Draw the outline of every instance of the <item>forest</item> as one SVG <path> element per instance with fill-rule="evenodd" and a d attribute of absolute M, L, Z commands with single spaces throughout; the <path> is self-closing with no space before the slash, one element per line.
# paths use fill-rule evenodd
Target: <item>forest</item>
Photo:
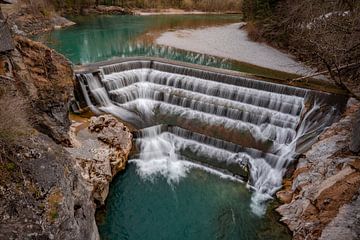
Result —
<path fill-rule="evenodd" d="M 58 9 L 68 9 L 75 8 L 88 7 L 100 5 L 107 5 L 118 6 L 126 8 L 143 8 L 152 9 L 173 8 L 177 8 L 189 10 L 215 11 L 241 11 L 241 1 L 237 0 L 43 0 L 43 4 L 47 4 L 49 2 L 53 5 Z"/>

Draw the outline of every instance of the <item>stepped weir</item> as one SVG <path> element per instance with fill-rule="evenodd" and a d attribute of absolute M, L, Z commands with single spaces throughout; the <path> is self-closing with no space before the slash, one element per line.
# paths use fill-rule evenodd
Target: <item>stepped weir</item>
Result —
<path fill-rule="evenodd" d="M 252 208 L 254 212 L 261 215 L 265 209 L 263 203 L 270 198 L 281 186 L 283 177 L 289 165 L 315 142 L 318 135 L 339 116 L 346 102 L 346 98 L 338 95 L 284 85 L 258 80 L 229 71 L 174 62 L 146 59 L 123 59 L 99 63 L 79 68 L 76 72 L 77 83 L 82 93 L 76 92 L 77 99 L 89 108 L 94 114 L 109 113 L 134 126 L 137 130 L 134 134 L 136 150 L 130 161 L 135 162 L 141 175 L 150 178 L 157 173 L 166 177 L 170 183 L 177 181 L 186 174 L 188 168 L 197 167 L 223 177 L 244 180 L 253 191 Z"/>

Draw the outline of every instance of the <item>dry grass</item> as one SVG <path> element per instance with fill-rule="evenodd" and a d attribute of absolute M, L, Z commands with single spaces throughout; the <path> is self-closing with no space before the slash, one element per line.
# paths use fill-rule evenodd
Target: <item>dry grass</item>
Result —
<path fill-rule="evenodd" d="M 56 189 L 48 196 L 47 201 L 47 213 L 48 219 L 50 222 L 54 222 L 59 216 L 59 207 L 63 200 L 63 195 L 60 190 Z"/>
<path fill-rule="evenodd" d="M 0 139 L 7 141 L 14 141 L 18 137 L 24 136 L 30 133 L 30 127 L 27 121 L 27 116 L 25 108 L 26 104 L 24 100 L 20 97 L 14 94 L 13 95 L 6 90 L 8 89 L 0 85 L 0 110 L 1 108 L 0 115 Z"/>

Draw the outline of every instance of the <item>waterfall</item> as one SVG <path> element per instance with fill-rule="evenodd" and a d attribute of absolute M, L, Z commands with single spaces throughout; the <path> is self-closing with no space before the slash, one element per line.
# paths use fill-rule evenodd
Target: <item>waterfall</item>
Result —
<path fill-rule="evenodd" d="M 241 77 L 153 61 L 128 61 L 100 67 L 97 73 L 78 74 L 78 77 L 86 103 L 94 113 L 105 112 L 110 113 L 140 129 L 136 138 L 137 153 L 133 155 L 131 161 L 137 164 L 137 173 L 146 179 L 152 180 L 156 177 L 161 176 L 167 179 L 169 183 L 175 183 L 185 176 L 190 168 L 196 167 L 233 180 L 248 180 L 249 187 L 254 190 L 251 207 L 255 214 L 262 215 L 265 211 L 265 203 L 281 187 L 283 174 L 296 156 L 309 148 L 323 129 L 331 123 L 338 114 L 344 101 L 329 94 Z"/>

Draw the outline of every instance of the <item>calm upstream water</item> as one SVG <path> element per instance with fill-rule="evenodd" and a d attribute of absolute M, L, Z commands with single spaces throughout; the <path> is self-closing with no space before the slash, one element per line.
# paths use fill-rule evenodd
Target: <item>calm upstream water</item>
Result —
<path fill-rule="evenodd" d="M 161 170 L 153 174 L 144 176 L 144 171 L 139 170 L 136 164 L 130 163 L 126 170 L 117 176 L 112 183 L 104 212 L 98 213 L 98 222 L 101 239 L 113 240 L 190 239 L 291 239 L 287 229 L 277 221 L 275 213 L 270 210 L 262 217 L 255 215 L 250 209 L 251 193 L 242 182 L 221 177 L 221 175 L 195 168 L 188 168 L 177 181 L 169 181 Z M 191 52 L 181 51 L 169 47 L 153 45 L 152 40 L 161 32 L 174 29 L 200 27 L 239 22 L 241 18 L 239 15 L 188 15 L 184 16 L 92 16 L 71 18 L 79 24 L 68 28 L 56 31 L 36 37 L 69 58 L 75 64 L 84 64 L 124 56 L 154 56 L 218 67 L 260 73 L 269 73 L 267 71 L 215 57 Z"/>
<path fill-rule="evenodd" d="M 77 25 L 43 34 L 34 38 L 45 43 L 63 54 L 75 64 L 83 64 L 106 60 L 116 57 L 147 56 L 160 57 L 204 65 L 223 68 L 252 73 L 264 76 L 285 79 L 293 77 L 293 75 L 256 66 L 249 64 L 182 50 L 175 49 L 171 47 L 155 45 L 152 41 L 163 32 L 181 29 L 207 27 L 235 23 L 241 21 L 241 15 L 174 15 L 152 16 L 88 16 L 70 17 Z"/>
<path fill-rule="evenodd" d="M 180 16 L 176 15 L 172 16 L 104 16 L 83 16 L 71 18 L 69 18 L 78 24 L 65 29 L 58 30 L 38 36 L 37 39 L 46 43 L 69 58 L 74 64 L 83 64 L 105 60 L 115 57 L 144 56 L 156 56 L 206 65 L 229 67 L 230 64 L 222 59 L 195 53 L 180 51 L 167 47 L 154 45 L 151 40 L 163 31 L 185 28 L 203 27 L 238 22 L 242 19 L 240 15 L 186 15 Z"/>

